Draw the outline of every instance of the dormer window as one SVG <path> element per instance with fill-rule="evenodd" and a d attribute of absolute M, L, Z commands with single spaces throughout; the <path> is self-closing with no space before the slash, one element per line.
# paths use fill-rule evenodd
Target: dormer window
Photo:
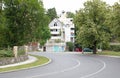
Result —
<path fill-rule="evenodd" d="M 54 26 L 57 26 L 57 23 L 55 21 Z"/>
<path fill-rule="evenodd" d="M 73 22 L 72 18 L 70 21 Z"/>

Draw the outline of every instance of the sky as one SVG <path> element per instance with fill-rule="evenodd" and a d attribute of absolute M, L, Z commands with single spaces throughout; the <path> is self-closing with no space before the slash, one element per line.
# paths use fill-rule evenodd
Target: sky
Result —
<path fill-rule="evenodd" d="M 44 7 L 46 10 L 50 8 L 54 8 L 55 7 L 58 14 L 59 14 L 63 11 L 67 11 L 65 12 L 69 11 L 75 13 L 75 11 L 81 9 L 79 8 L 83 8 L 83 3 L 87 1 L 88 0 L 43 0 Z M 115 3 L 113 2 L 117 2 L 120 0 L 102 0 L 104 1 L 108 4 L 112 5 Z"/>

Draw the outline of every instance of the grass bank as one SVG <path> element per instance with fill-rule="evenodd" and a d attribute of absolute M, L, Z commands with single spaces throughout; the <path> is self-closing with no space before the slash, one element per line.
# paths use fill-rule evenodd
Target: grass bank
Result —
<path fill-rule="evenodd" d="M 16 66 L 12 67 L 2 68 L 0 68 L 0 72 L 5 72 L 18 70 L 30 68 L 40 66 L 48 62 L 50 60 L 47 58 L 42 56 L 30 55 L 36 57 L 38 60 L 32 63 L 27 64 L 23 65 Z"/>
<path fill-rule="evenodd" d="M 120 52 L 108 51 L 104 51 L 102 52 L 98 52 L 99 55 L 107 55 L 116 56 L 120 56 Z"/>

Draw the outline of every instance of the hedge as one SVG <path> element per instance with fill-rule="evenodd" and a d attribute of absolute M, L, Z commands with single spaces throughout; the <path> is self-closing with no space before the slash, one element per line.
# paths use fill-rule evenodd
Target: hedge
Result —
<path fill-rule="evenodd" d="M 109 50 L 119 52 L 120 50 L 120 45 L 110 45 L 110 46 Z"/>

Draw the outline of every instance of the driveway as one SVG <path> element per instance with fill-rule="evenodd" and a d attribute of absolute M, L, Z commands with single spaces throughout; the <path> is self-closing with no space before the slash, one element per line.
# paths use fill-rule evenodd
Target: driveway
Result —
<path fill-rule="evenodd" d="M 35 53 L 30 53 L 32 54 L 46 56 L 49 58 L 51 58 L 52 62 L 47 65 L 40 67 L 33 68 L 31 69 L 16 71 L 15 72 L 3 73 L 0 74 L 0 78 L 120 78 L 120 58 L 118 58 L 102 56 L 87 54 L 71 53 L 49 53 L 33 52 Z"/>

